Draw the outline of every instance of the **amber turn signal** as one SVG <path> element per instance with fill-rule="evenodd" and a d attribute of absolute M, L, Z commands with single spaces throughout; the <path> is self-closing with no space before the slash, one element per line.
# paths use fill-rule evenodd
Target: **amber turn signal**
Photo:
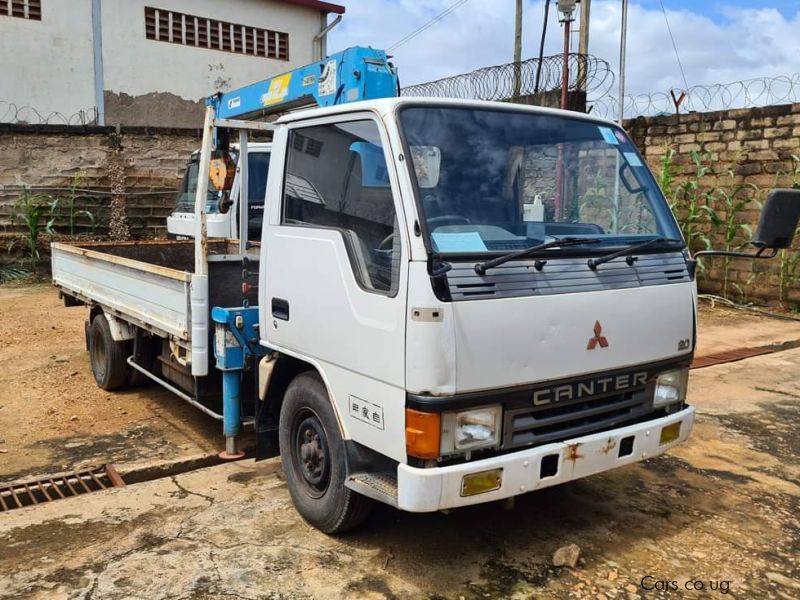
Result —
<path fill-rule="evenodd" d="M 406 409 L 406 436 L 407 452 L 409 456 L 425 459 L 434 459 L 439 457 L 440 451 L 440 438 L 441 420 L 440 413 L 430 413 L 418 411 L 411 409 Z"/>

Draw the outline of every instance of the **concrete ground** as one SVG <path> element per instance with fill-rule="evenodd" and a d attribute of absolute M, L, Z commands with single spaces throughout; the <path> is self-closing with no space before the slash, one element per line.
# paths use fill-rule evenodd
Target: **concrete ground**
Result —
<path fill-rule="evenodd" d="M 583 480 L 520 497 L 513 506 L 497 503 L 440 514 L 414 515 L 379 506 L 360 530 L 341 537 L 328 537 L 309 527 L 294 511 L 277 461 L 246 461 L 203 469 L 72 499 L 0 514 L 0 598 L 430 598 L 673 598 L 677 597 L 800 598 L 800 437 L 795 426 L 800 416 L 800 350 L 790 350 L 692 372 L 689 401 L 698 407 L 698 421 L 689 442 L 664 456 Z M 35 461 L 19 462 L 10 452 L 0 455 L 0 470 L 8 473 L 47 471 L 49 458 L 74 463 L 63 442 L 74 434 L 97 451 L 90 459 L 110 457 L 122 465 L 179 458 L 214 445 L 213 432 L 195 412 L 166 412 L 172 401 L 151 388 L 120 399 L 96 398 L 88 382 L 78 318 L 50 304 L 43 289 L 0 290 L 0 363 L 20 356 L 23 374 L 3 373 L 0 419 L 0 437 L 16 436 L 15 454 L 43 448 Z M 60 424 L 81 429 L 66 435 L 55 426 L 43 435 L 26 425 L 29 439 L 11 430 L 10 405 L 15 419 L 41 420 L 39 403 L 52 407 L 47 384 L 65 377 L 57 365 L 67 364 L 84 379 L 65 413 L 76 411 L 83 392 L 93 407 L 122 406 L 128 416 L 109 410 L 109 424 L 97 419 L 93 427 L 68 417 Z M 40 352 L 23 348 L 9 318 L 19 301 L 3 303 L 7 293 L 43 301 L 42 312 L 31 321 Z M 736 312 L 729 324 L 701 321 L 701 338 L 710 326 L 722 326 L 743 345 L 766 327 Z M 92 444 L 116 428 L 122 433 L 147 425 L 154 440 L 171 441 L 169 455 L 135 437 L 120 437 L 114 445 Z M 553 551 L 572 542 L 581 548 L 582 558 L 576 569 L 552 566 Z M 30 391 L 23 384 L 38 368 L 50 374 Z M 48 341 L 50 324 L 70 330 Z M 70 361 L 51 364 L 50 354 Z M 777 322 L 785 330 L 800 324 Z M 686 584 L 705 590 L 685 592 Z M 58 393 L 70 395 L 66 383 Z"/>

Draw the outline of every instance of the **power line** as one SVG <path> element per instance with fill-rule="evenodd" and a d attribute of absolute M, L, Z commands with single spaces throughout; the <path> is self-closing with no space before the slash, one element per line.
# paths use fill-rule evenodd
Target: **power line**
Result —
<path fill-rule="evenodd" d="M 458 0 L 446 9 L 418 28 L 396 42 L 387 49 L 387 52 L 391 52 L 409 41 L 446 17 L 460 7 L 468 2 L 470 0 Z"/>
<path fill-rule="evenodd" d="M 680 70 L 684 83 L 685 89 L 689 89 L 688 83 L 675 41 L 670 25 L 664 5 L 663 0 L 659 0 L 663 14 L 669 34 Z"/>

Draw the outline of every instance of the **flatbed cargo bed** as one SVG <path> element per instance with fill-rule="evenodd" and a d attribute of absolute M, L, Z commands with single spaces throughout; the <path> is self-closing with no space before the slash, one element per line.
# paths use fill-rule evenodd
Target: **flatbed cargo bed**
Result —
<path fill-rule="evenodd" d="M 98 304 L 114 315 L 154 333 L 185 343 L 191 342 L 191 289 L 194 267 L 194 241 L 159 241 L 62 243 L 52 243 L 52 268 L 54 285 L 64 293 L 88 304 Z M 207 310 L 215 305 L 236 306 L 242 303 L 241 282 L 241 258 L 237 242 L 220 240 L 208 242 L 209 278 L 209 294 Z M 258 262 L 258 247 L 246 256 L 253 262 Z"/>

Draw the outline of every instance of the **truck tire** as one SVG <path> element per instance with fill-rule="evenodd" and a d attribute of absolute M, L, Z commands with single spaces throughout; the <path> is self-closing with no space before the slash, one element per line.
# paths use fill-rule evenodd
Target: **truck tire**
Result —
<path fill-rule="evenodd" d="M 279 427 L 280 454 L 284 473 L 294 505 L 305 520 L 324 533 L 342 533 L 359 525 L 367 516 L 372 505 L 372 500 L 345 487 L 347 472 L 345 457 L 345 448 L 327 391 L 318 374 L 306 372 L 295 377 L 286 390 L 280 414 Z"/>
<path fill-rule="evenodd" d="M 126 361 L 129 355 L 129 344 L 124 341 L 114 341 L 106 317 L 102 314 L 97 314 L 92 321 L 89 330 L 89 352 L 92 371 L 97 385 L 104 390 L 115 390 L 127 385 L 130 375 L 130 368 Z"/>

